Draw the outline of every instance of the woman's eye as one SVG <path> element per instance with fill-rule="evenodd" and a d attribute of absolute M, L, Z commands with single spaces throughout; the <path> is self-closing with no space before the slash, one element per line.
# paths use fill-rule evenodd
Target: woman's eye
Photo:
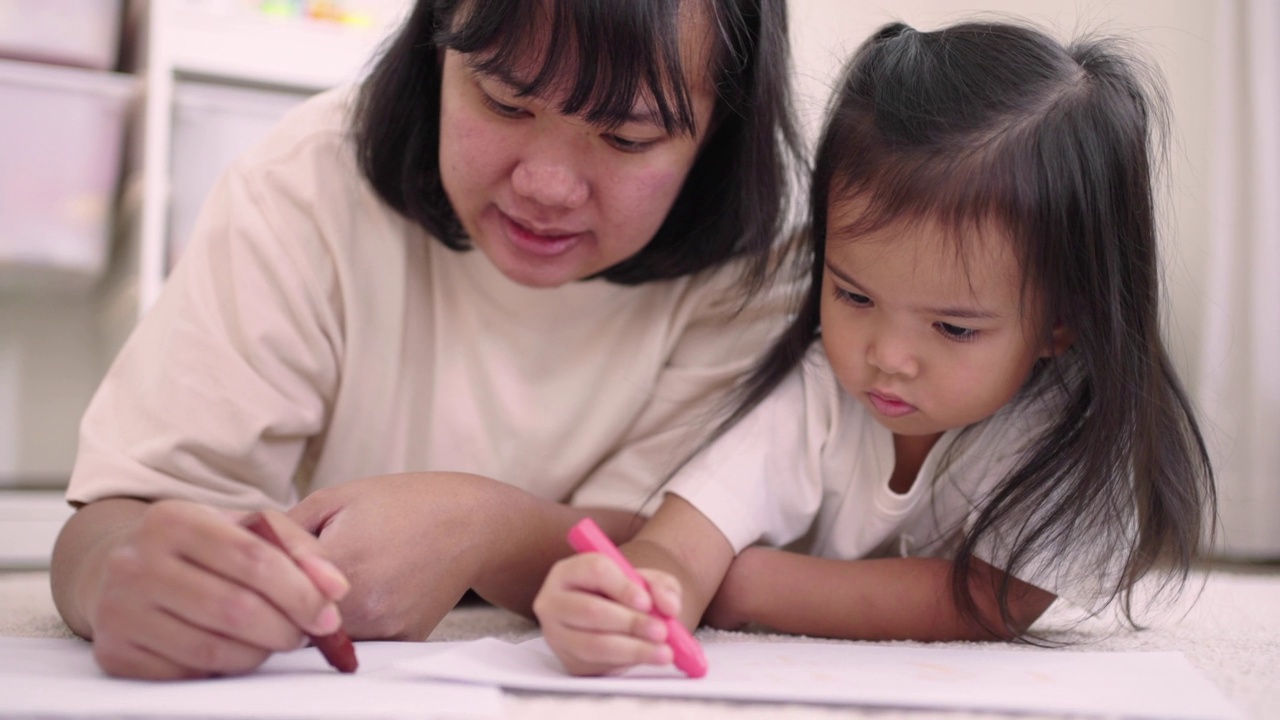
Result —
<path fill-rule="evenodd" d="M 491 111 L 501 116 L 510 118 L 521 117 L 527 112 L 522 108 L 505 104 L 498 101 L 486 93 L 481 92 L 484 103 Z"/>
<path fill-rule="evenodd" d="M 838 300 L 847 304 L 860 308 L 870 307 L 872 303 L 871 299 L 866 296 L 836 287 L 835 290 L 835 295 Z"/>
<path fill-rule="evenodd" d="M 963 327 L 943 322 L 937 322 L 934 327 L 944 336 L 949 339 L 959 341 L 970 341 L 976 338 L 978 331 L 973 329 Z"/>
<path fill-rule="evenodd" d="M 603 137 L 609 145 L 620 151 L 630 153 L 637 153 L 642 152 L 655 145 L 657 141 L 653 140 L 636 140 L 628 138 L 612 133 L 606 133 Z"/>

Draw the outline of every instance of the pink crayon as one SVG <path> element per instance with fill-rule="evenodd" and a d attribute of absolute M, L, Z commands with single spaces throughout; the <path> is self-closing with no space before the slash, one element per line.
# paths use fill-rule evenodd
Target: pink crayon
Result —
<path fill-rule="evenodd" d="M 708 669 L 708 663 L 701 647 L 688 630 L 678 620 L 660 613 L 655 607 L 650 610 L 651 615 L 665 622 L 668 630 L 667 643 L 673 650 L 674 665 L 692 679 L 703 677 Z M 628 578 L 638 583 L 648 591 L 650 587 L 591 518 L 584 518 L 571 528 L 568 534 L 569 544 L 579 553 L 596 552 L 606 556 L 621 568 Z"/>

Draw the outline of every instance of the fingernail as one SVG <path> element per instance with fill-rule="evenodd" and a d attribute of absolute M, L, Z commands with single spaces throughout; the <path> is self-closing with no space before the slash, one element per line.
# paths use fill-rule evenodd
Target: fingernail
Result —
<path fill-rule="evenodd" d="M 648 592 L 636 589 L 631 595 L 630 605 L 637 610 L 641 612 L 648 612 L 651 606 L 651 598 Z"/>
<path fill-rule="evenodd" d="M 335 632 L 339 629 L 341 622 L 339 613 L 335 605 L 328 604 L 317 617 L 316 621 L 316 634 L 325 635 Z"/>
<path fill-rule="evenodd" d="M 645 638 L 655 642 L 661 642 L 666 640 L 667 634 L 666 624 L 656 619 L 651 619 L 646 623 L 645 630 Z"/>
<path fill-rule="evenodd" d="M 654 649 L 652 656 L 651 664 L 664 665 L 672 663 L 674 659 L 673 652 L 670 646 L 666 645 L 662 645 Z"/>

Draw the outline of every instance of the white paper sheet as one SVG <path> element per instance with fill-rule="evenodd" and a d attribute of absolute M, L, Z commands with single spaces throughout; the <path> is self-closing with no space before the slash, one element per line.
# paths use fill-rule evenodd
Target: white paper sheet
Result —
<path fill-rule="evenodd" d="M 94 663 L 90 644 L 79 640 L 0 637 L 0 716 L 78 717 L 83 718 L 359 718 L 483 718 L 496 716 L 501 711 L 501 692 L 493 687 L 407 681 L 393 663 L 408 657 L 424 658 L 446 650 L 457 643 L 421 643 L 363 642 L 355 644 L 361 668 L 354 674 L 342 674 L 330 668 L 316 649 L 308 648 L 271 657 L 257 672 L 246 676 L 209 680 L 162 683 L 123 680 L 106 677 Z"/>
<path fill-rule="evenodd" d="M 408 673 L 424 678 L 493 684 L 514 689 L 589 694 L 609 694 L 905 708 L 937 708 L 1177 719 L 1241 717 L 1239 711 L 1177 652 L 1088 652 L 1034 649 L 1001 650 L 832 643 L 704 642 L 710 668 L 706 677 L 691 681 L 672 668 L 634 669 L 616 677 L 580 678 L 569 677 L 541 638 L 516 645 L 490 639 L 463 644 L 433 656 L 407 659 L 396 664 Z"/>

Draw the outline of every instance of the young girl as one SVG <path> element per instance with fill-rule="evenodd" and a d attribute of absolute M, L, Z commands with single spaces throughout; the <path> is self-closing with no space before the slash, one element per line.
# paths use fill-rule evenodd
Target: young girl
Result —
<path fill-rule="evenodd" d="M 622 540 L 651 487 L 694 449 L 705 417 L 784 328 L 786 301 L 775 293 L 743 302 L 782 235 L 797 157 L 789 103 L 785 0 L 421 0 L 362 85 L 324 93 L 300 108 L 222 178 L 160 299 L 125 345 L 85 414 L 68 499 L 79 507 L 57 540 L 52 569 L 54 599 L 71 629 L 92 641 L 98 662 L 110 674 L 157 679 L 250 671 L 274 651 L 296 648 L 304 633 L 325 634 L 341 624 L 356 638 L 423 639 L 468 588 L 525 613 L 574 520 L 590 513 Z M 265 508 L 290 554 L 280 552 L 236 523 L 243 511 Z"/>
<path fill-rule="evenodd" d="M 1119 599 L 1128 613 L 1135 584 L 1150 572 L 1180 583 L 1214 512 L 1213 478 L 1196 422 L 1160 338 L 1151 136 L 1160 115 L 1133 62 L 1105 41 L 1063 46 L 1041 32 L 1017 25 L 974 23 L 923 34 L 900 23 L 884 27 L 857 52 L 843 76 L 820 143 L 811 196 L 812 285 L 798 316 L 753 377 L 735 423 L 672 478 L 660 509 L 623 551 L 645 572 L 653 594 L 629 582 L 601 556 L 581 555 L 556 564 L 534 604 L 547 640 L 572 673 L 588 674 L 671 660 L 663 626 L 645 613 L 652 605 L 692 626 L 704 615 L 718 628 L 753 622 L 787 632 L 848 638 L 940 640 L 1025 638 L 1030 624 L 1059 596 L 1091 611 Z M 800 541 L 810 555 L 765 549 Z"/>

